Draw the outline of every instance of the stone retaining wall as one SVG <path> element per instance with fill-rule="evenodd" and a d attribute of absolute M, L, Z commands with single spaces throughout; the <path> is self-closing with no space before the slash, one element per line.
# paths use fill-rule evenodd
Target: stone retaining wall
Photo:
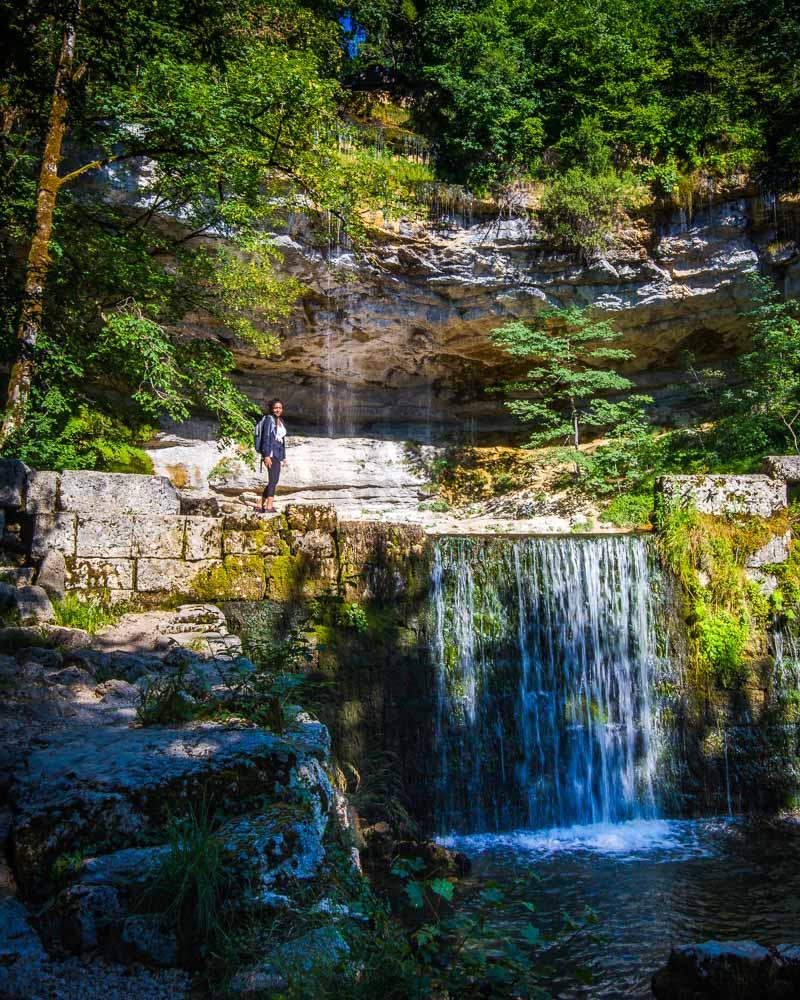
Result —
<path fill-rule="evenodd" d="M 166 477 L 74 471 L 60 473 L 29 471 L 21 462 L 0 461 L 0 505 L 21 523 L 31 562 L 40 563 L 48 553 L 60 553 L 65 561 L 67 589 L 108 592 L 112 599 L 123 600 L 137 594 L 155 598 L 176 594 L 203 600 L 263 599 L 290 600 L 338 589 L 346 577 L 348 596 L 357 597 L 363 588 L 374 589 L 374 584 L 360 579 L 380 551 L 382 563 L 388 551 L 418 554 L 425 535 L 414 527 L 372 525 L 366 536 L 363 526 L 341 525 L 332 506 L 286 505 L 279 515 L 266 516 L 257 514 L 210 516 L 181 513 L 181 497 Z"/>
<path fill-rule="evenodd" d="M 716 515 L 731 514 L 742 514 L 769 518 L 787 508 L 787 490 L 785 481 L 764 475 L 670 475 L 659 477 L 656 483 L 656 496 L 659 503 L 667 505 L 691 506 L 701 513 Z"/>

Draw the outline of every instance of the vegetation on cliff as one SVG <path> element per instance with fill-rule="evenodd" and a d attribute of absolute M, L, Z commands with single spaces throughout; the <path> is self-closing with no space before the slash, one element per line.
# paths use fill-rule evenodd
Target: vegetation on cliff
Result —
<path fill-rule="evenodd" d="M 346 69 L 352 87 L 378 85 L 411 104 L 413 124 L 436 144 L 438 166 L 449 178 L 480 186 L 522 175 L 540 178 L 572 174 L 571 186 L 585 185 L 585 178 L 623 178 L 629 168 L 649 184 L 655 195 L 678 197 L 696 170 L 724 177 L 738 172 L 767 173 L 775 177 L 795 177 L 800 160 L 797 110 L 800 93 L 793 68 L 800 55 L 800 16 L 791 0 L 744 2 L 737 0 L 475 0 L 454 3 L 444 0 L 357 0 L 348 7 L 365 34 Z"/>

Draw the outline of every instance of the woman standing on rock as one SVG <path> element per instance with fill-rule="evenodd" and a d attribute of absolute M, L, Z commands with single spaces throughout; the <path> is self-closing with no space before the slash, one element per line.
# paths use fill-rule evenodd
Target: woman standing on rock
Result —
<path fill-rule="evenodd" d="M 268 405 L 268 412 L 258 423 L 255 433 L 255 447 L 261 458 L 261 464 L 268 467 L 268 483 L 262 495 L 260 503 L 253 509 L 265 513 L 275 513 L 274 497 L 282 466 L 286 465 L 286 453 L 285 440 L 287 432 L 282 417 L 284 404 L 278 399 L 272 399 Z"/>

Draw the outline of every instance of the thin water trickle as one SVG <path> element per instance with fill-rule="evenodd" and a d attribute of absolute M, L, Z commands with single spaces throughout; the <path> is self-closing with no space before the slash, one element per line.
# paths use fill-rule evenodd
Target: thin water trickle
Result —
<path fill-rule="evenodd" d="M 445 539 L 437 543 L 432 583 L 437 674 L 436 746 L 439 769 L 436 813 L 439 832 L 503 831 L 518 828 L 562 827 L 576 823 L 607 823 L 656 817 L 657 714 L 651 697 L 657 663 L 657 579 L 644 538 L 630 536 L 586 539 L 546 538 L 481 540 Z"/>

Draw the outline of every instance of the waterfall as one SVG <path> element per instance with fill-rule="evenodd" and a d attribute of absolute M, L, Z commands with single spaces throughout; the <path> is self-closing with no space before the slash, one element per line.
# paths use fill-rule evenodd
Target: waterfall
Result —
<path fill-rule="evenodd" d="M 432 577 L 431 619 L 437 674 L 435 737 L 437 777 L 436 822 L 440 832 L 492 831 L 614 821 L 656 816 L 655 779 L 659 745 L 657 713 L 652 692 L 667 664 L 658 654 L 662 616 L 661 582 L 646 539 L 640 536 L 610 536 L 593 538 L 442 539 L 437 542 Z"/>

